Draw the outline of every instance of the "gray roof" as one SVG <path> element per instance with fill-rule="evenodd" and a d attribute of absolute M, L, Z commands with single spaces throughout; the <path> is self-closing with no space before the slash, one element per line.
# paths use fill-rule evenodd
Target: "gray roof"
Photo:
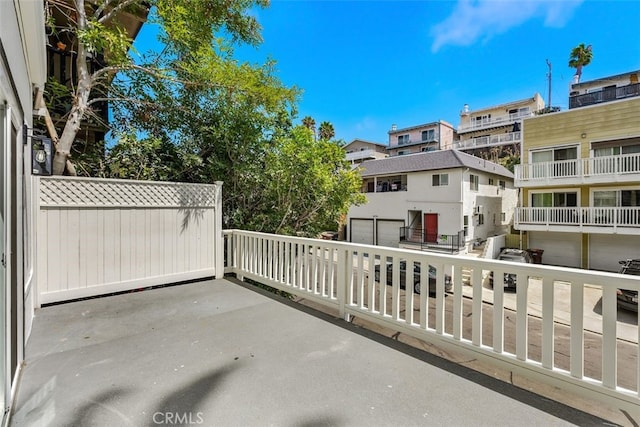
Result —
<path fill-rule="evenodd" d="M 504 167 L 495 163 L 455 150 L 442 150 L 422 153 L 389 157 L 384 159 L 372 160 L 367 160 L 360 164 L 361 170 L 361 174 L 363 177 L 413 172 L 448 169 L 463 168 L 468 168 L 498 175 L 513 179 L 514 174 Z"/>

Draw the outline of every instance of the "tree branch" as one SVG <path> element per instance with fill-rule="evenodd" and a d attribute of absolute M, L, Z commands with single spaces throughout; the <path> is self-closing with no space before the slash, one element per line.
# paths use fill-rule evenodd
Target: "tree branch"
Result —
<path fill-rule="evenodd" d="M 107 13 L 98 19 L 99 23 L 103 24 L 123 9 L 132 4 L 141 1 L 139 0 L 124 0 L 122 3 L 112 9 Z M 108 0 L 101 7 L 100 14 L 104 11 L 106 6 L 112 2 L 112 0 Z M 99 17 L 98 11 L 96 11 L 96 17 Z"/>

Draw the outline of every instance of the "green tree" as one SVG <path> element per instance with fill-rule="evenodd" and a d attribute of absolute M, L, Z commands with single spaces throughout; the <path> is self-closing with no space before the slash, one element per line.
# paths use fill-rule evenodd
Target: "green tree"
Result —
<path fill-rule="evenodd" d="M 70 85 L 70 107 L 61 136 L 52 135 L 56 148 L 53 164 L 53 174 L 75 173 L 68 158 L 83 119 L 90 113 L 93 105 L 108 100 L 112 102 L 131 102 L 130 98 L 116 91 L 111 83 L 116 74 L 128 70 L 146 73 L 157 78 L 176 79 L 175 70 L 169 70 L 154 62 L 148 62 L 144 65 L 135 64 L 129 53 L 131 42 L 122 23 L 118 19 L 120 14 L 146 15 L 147 7 L 155 8 L 157 21 L 164 29 L 163 41 L 169 46 L 174 54 L 179 53 L 188 56 L 187 52 L 215 54 L 216 40 L 222 31 L 233 40 L 256 44 L 261 40 L 259 23 L 248 12 L 249 7 L 265 7 L 269 0 L 100 0 L 96 1 L 78 0 L 62 2 L 55 0 L 46 0 L 49 26 L 57 32 L 74 34 L 75 69 L 74 78 Z M 104 53 L 105 63 L 103 68 L 92 71 L 89 65 L 89 58 L 98 53 Z M 211 85 L 222 85 L 234 90 L 233 82 L 225 82 L 216 79 L 209 81 Z"/>
<path fill-rule="evenodd" d="M 305 116 L 302 120 L 302 125 L 310 130 L 311 130 L 313 136 L 316 137 L 316 123 L 314 119 L 310 116 Z"/>
<path fill-rule="evenodd" d="M 360 204 L 365 202 L 364 195 L 360 192 L 362 181 L 358 171 L 351 168 L 339 146 L 326 140 L 315 140 L 307 128 L 300 126 L 292 130 L 289 136 L 277 139 L 265 159 L 265 168 L 263 184 L 264 204 L 247 225 L 250 229 L 267 231 L 276 233 L 315 236 L 322 230 L 336 229 L 342 216 L 346 214 L 351 204 Z"/>
<path fill-rule="evenodd" d="M 570 56 L 568 64 L 570 68 L 575 68 L 576 70 L 574 77 L 575 80 L 574 83 L 579 83 L 582 73 L 582 68 L 587 65 L 589 65 L 593 57 L 593 54 L 591 45 L 586 46 L 582 43 L 575 47 L 571 51 Z"/>
<path fill-rule="evenodd" d="M 335 136 L 335 131 L 333 126 L 329 121 L 324 121 L 320 123 L 319 128 L 319 138 L 322 140 L 332 140 Z"/>

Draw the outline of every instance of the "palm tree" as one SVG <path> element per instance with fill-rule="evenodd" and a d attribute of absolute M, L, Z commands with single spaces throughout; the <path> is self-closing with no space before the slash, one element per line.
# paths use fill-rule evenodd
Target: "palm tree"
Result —
<path fill-rule="evenodd" d="M 331 140 L 335 135 L 335 131 L 333 126 L 329 121 L 325 121 L 320 124 L 319 129 L 319 136 L 321 140 Z"/>
<path fill-rule="evenodd" d="M 569 62 L 569 67 L 576 68 L 576 72 L 574 76 L 574 83 L 578 83 L 580 80 L 583 66 L 589 65 L 591 61 L 593 56 L 591 44 L 585 47 L 584 43 L 582 43 L 577 46 L 571 50 Z"/>
<path fill-rule="evenodd" d="M 316 134 L 316 129 L 315 125 L 316 125 L 315 121 L 311 116 L 307 116 L 302 119 L 302 125 L 311 130 L 313 134 L 315 140 Z"/>

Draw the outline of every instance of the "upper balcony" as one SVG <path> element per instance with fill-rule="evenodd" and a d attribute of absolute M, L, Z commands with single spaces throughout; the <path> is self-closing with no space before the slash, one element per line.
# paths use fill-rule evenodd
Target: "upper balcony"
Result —
<path fill-rule="evenodd" d="M 470 123 L 458 125 L 458 133 L 474 131 L 492 128 L 500 126 L 508 126 L 520 121 L 525 118 L 533 116 L 534 113 L 530 111 L 518 111 L 518 112 L 495 117 L 488 117 L 474 120 L 472 119 Z"/>
<path fill-rule="evenodd" d="M 383 158 L 388 156 L 384 153 L 382 153 L 372 149 L 365 149 L 365 150 L 350 152 L 352 153 L 346 153 L 346 160 L 352 162 Z"/>
<path fill-rule="evenodd" d="M 619 87 L 603 88 L 602 90 L 578 95 L 569 96 L 569 109 L 587 106 L 632 97 L 640 96 L 640 82 Z"/>
<path fill-rule="evenodd" d="M 471 139 L 458 141 L 454 143 L 454 148 L 459 150 L 505 145 L 517 143 L 521 143 L 521 132 L 510 132 L 508 133 L 472 138 Z"/>
<path fill-rule="evenodd" d="M 640 235 L 640 207 L 522 207 L 516 209 L 514 219 L 514 227 L 519 230 L 536 231 L 546 231 L 577 232 L 595 234 L 613 234 Z"/>
<path fill-rule="evenodd" d="M 607 183 L 640 181 L 640 153 L 618 155 L 568 160 L 544 162 L 515 165 L 515 187 L 529 187 Z"/>

